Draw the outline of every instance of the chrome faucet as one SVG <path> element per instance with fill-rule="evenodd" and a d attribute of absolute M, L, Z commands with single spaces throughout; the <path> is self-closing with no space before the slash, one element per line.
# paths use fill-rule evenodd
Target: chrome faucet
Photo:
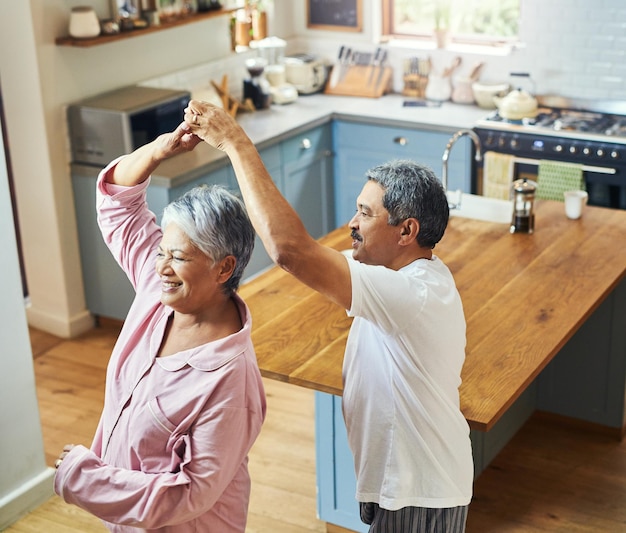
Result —
<path fill-rule="evenodd" d="M 482 159 L 481 151 L 482 153 L 481 143 L 479 137 L 473 130 L 467 129 L 463 129 L 456 132 L 450 139 L 447 144 L 442 157 L 442 168 L 441 181 L 444 188 L 447 192 L 448 186 L 448 161 L 451 149 L 458 139 L 464 136 L 469 136 L 474 145 L 475 151 L 475 155 L 474 160 L 479 163 Z M 456 203 L 450 205 L 450 209 L 460 208 L 460 190 Z"/>

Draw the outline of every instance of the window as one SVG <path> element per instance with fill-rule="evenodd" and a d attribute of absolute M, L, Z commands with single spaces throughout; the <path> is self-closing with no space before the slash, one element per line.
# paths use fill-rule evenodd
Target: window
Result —
<path fill-rule="evenodd" d="M 383 16 L 383 35 L 388 38 L 432 39 L 435 30 L 448 30 L 453 41 L 458 42 L 493 45 L 517 42 L 519 17 L 519 5 L 521 0 L 381 0 Z"/>

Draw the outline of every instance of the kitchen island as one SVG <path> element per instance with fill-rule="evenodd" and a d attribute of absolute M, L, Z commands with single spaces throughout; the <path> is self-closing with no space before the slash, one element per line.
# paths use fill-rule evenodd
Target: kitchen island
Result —
<path fill-rule="evenodd" d="M 535 234 L 509 234 L 509 225 L 451 216 L 448 230 L 435 252 L 451 269 L 462 297 L 467 323 L 467 354 L 460 391 L 461 407 L 471 429 L 477 476 L 537 408 L 607 427 L 619 437 L 623 436 L 626 371 L 626 275 L 626 212 L 588 206 L 580 220 L 566 219 L 562 202 L 537 201 Z M 345 343 L 351 319 L 341 309 L 276 267 L 241 287 L 241 293 L 253 313 L 253 340 L 263 376 L 310 388 L 338 397 L 342 394 L 341 368 Z M 351 248 L 349 232 L 344 226 L 324 237 L 322 242 L 338 250 Z"/>

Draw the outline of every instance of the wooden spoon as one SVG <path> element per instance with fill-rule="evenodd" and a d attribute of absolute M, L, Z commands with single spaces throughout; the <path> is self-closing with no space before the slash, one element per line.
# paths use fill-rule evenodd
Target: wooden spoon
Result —
<path fill-rule="evenodd" d="M 444 70 L 442 77 L 447 77 L 451 76 L 454 71 L 455 70 L 460 66 L 461 62 L 461 58 L 462 57 L 459 56 L 455 57 L 451 65 L 451 66 Z"/>
<path fill-rule="evenodd" d="M 484 62 L 478 62 L 472 69 L 469 74 L 469 78 L 472 82 L 477 81 L 478 81 L 480 74 L 481 71 L 484 66 Z"/>

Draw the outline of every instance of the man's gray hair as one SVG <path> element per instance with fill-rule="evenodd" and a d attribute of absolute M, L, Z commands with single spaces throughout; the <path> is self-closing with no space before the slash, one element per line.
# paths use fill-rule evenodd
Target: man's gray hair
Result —
<path fill-rule="evenodd" d="M 379 184 L 384 190 L 383 205 L 389 213 L 388 224 L 396 226 L 408 218 L 416 218 L 420 225 L 417 241 L 421 247 L 433 248 L 442 238 L 448 223 L 449 215 L 449 208 L 445 191 L 440 181 L 430 168 L 410 160 L 394 160 L 370 169 L 366 174 L 367 178 Z"/>
<path fill-rule="evenodd" d="M 236 264 L 232 275 L 224 285 L 225 292 L 232 293 L 237 290 L 245 268 L 249 262 L 254 245 L 255 233 L 243 202 L 223 187 L 218 185 L 200 185 L 188 191 L 167 206 L 164 211 L 161 224 L 163 229 L 170 223 L 175 223 L 189 238 L 194 245 L 215 263 L 230 255 L 235 256 Z"/>

